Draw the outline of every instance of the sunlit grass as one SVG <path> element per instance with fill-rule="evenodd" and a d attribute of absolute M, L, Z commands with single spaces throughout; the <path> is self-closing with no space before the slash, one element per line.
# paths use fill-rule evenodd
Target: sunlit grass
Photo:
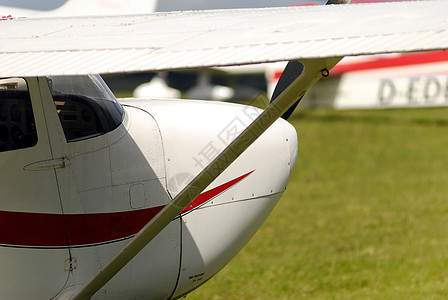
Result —
<path fill-rule="evenodd" d="M 299 160 L 287 190 L 270 217 L 250 242 L 232 262 L 206 284 L 189 295 L 190 299 L 446 299 L 448 291 L 448 108 L 426 109 L 360 111 L 333 111 L 325 110 L 307 111 L 293 115 L 291 121 L 299 133 Z"/>

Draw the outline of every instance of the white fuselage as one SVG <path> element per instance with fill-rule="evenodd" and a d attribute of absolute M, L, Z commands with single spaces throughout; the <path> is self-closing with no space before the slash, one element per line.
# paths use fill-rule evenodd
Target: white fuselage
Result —
<path fill-rule="evenodd" d="M 0 152 L 0 188 L 2 192 L 0 218 L 0 289 L 5 299 L 65 299 L 92 277 L 163 207 L 259 114 L 259 110 L 253 107 L 222 103 L 187 100 L 132 100 L 120 101 L 123 108 L 121 124 L 109 131 L 75 138 L 81 129 L 87 132 L 88 126 L 80 123 L 97 124 L 103 116 L 95 109 L 89 111 L 89 103 L 77 98 L 63 100 L 66 95 L 53 93 L 53 98 L 46 78 L 25 78 L 30 96 L 37 142 Z M 293 127 L 284 120 L 276 122 L 175 219 L 121 271 L 95 295 L 93 299 L 146 299 L 177 298 L 198 287 L 222 268 L 247 242 L 266 218 L 284 191 L 297 157 L 297 136 Z M 7 119 L 0 118 L 0 129 L 13 130 L 12 98 L 0 90 L 0 110 L 6 111 Z M 2 106 L 2 101 L 7 101 L 9 106 Z"/>

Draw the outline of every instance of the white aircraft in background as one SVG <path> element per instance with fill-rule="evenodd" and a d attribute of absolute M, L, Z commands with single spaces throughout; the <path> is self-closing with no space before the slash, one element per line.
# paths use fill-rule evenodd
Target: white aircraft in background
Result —
<path fill-rule="evenodd" d="M 0 295 L 6 299 L 174 299 L 184 296 L 212 277 L 243 247 L 269 214 L 285 189 L 297 157 L 297 136 L 293 127 L 280 117 L 292 107 L 317 80 L 326 76 L 342 56 L 448 49 L 447 1 L 429 1 L 422 2 L 235 10 L 178 12 L 128 16 L 30 19 L 9 19 L 0 21 L 0 79 L 0 188 L 2 192 L 0 218 Z M 280 79 L 271 104 L 264 111 L 248 106 L 217 102 L 182 100 L 116 100 L 97 74 L 205 68 L 270 62 L 291 61 Z"/>
<path fill-rule="evenodd" d="M 337 109 L 362 109 L 383 108 L 448 106 L 448 52 L 444 51 L 436 51 L 438 52 L 367 56 L 363 57 L 348 57 L 342 60 L 333 71 L 331 76 L 312 88 L 304 99 L 303 104 L 314 107 L 318 106 L 333 107 Z M 272 80 L 270 86 L 274 88 L 276 80 Z"/>
<path fill-rule="evenodd" d="M 302 106 L 315 107 L 332 107 L 338 109 L 362 109 L 383 108 L 448 106 L 448 53 L 444 51 L 425 53 L 400 53 L 392 55 L 379 55 L 355 57 L 345 57 L 332 72 L 331 76 L 312 87 L 302 101 Z M 266 64 L 267 94 L 272 95 L 286 63 Z M 353 0 L 352 3 L 371 3 L 388 2 L 383 0 Z M 307 5 L 318 5 L 311 2 Z"/>
<path fill-rule="evenodd" d="M 17 18 L 22 17 L 41 17 L 82 16 L 107 15 L 115 15 L 136 14 L 149 13 L 154 12 L 157 4 L 157 0 L 99 0 L 67 0 L 61 4 L 56 1 L 41 1 L 37 2 L 33 1 L 15 3 L 10 1 L 12 3 L 0 3 L 0 16 L 6 17 L 13 17 Z"/>

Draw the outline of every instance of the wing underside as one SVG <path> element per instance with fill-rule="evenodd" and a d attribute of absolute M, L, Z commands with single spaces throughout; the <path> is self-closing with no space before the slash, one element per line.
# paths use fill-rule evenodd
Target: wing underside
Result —
<path fill-rule="evenodd" d="M 448 1 L 409 2 L 276 8 L 177 12 L 130 16 L 29 19 L 0 20 L 0 60 L 2 64 L 0 76 L 24 76 L 154 71 L 248 64 L 290 60 L 384 53 L 425 51 L 448 48 L 448 23 L 446 16 Z"/>

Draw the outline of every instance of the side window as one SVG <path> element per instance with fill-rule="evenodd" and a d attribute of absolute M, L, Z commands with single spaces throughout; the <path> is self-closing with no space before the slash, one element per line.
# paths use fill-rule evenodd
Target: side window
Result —
<path fill-rule="evenodd" d="M 0 79 L 0 152 L 8 151 L 25 148 L 32 147 L 37 144 L 37 134 L 30 96 L 26 81 L 22 78 L 8 78 L 6 79 Z"/>
<path fill-rule="evenodd" d="M 113 95 L 100 77 L 91 75 L 92 76 L 60 76 L 48 77 L 47 79 L 61 124 L 68 143 L 95 137 L 104 134 L 113 130 L 121 124 L 123 111 Z"/>

